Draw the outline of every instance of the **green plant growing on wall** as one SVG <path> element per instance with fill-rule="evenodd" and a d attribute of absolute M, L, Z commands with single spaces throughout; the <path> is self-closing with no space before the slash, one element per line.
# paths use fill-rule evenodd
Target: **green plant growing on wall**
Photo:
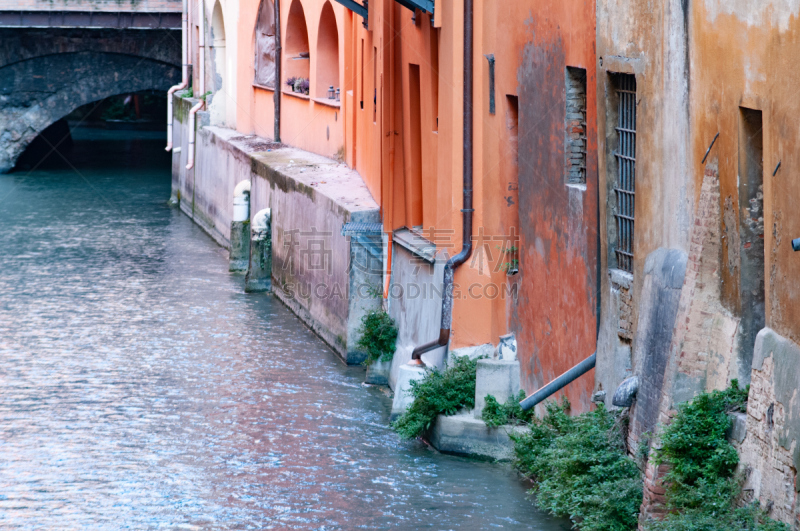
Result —
<path fill-rule="evenodd" d="M 363 364 L 368 366 L 377 361 L 391 361 L 395 352 L 398 330 L 393 319 L 383 309 L 368 311 L 362 318 L 358 331 L 361 336 L 356 345 L 367 352 L 367 357 Z"/>
<path fill-rule="evenodd" d="M 666 464 L 670 468 L 665 476 L 667 507 L 670 512 L 662 521 L 648 521 L 646 529 L 656 531 L 720 531 L 727 530 L 788 531 L 789 527 L 770 519 L 756 503 L 736 508 L 736 501 L 741 493 L 741 479 L 734 474 L 739 461 L 738 453 L 726 436 L 731 425 L 730 412 L 745 412 L 749 387 L 740 388 L 737 380 L 732 380 L 730 389 L 700 394 L 691 401 L 681 404 L 676 415 L 660 436 L 661 447 L 652 451 L 657 464 Z"/>
<path fill-rule="evenodd" d="M 516 274 L 518 272 L 519 264 L 518 253 L 519 249 L 517 246 L 503 247 L 499 245 L 495 247 L 501 251 L 501 256 L 500 271 L 503 271 L 510 275 Z"/>
<path fill-rule="evenodd" d="M 525 398 L 525 393 L 522 389 L 516 397 L 512 397 L 503 404 L 498 403 L 494 396 L 488 394 L 485 398 L 485 405 L 482 414 L 482 420 L 490 427 L 497 427 L 510 424 L 513 425 L 530 423 L 535 414 L 533 409 L 524 412 L 519 403 Z"/>
<path fill-rule="evenodd" d="M 421 436 L 431 426 L 438 415 L 453 415 L 461 408 L 474 408 L 477 365 L 477 361 L 464 356 L 457 358 L 453 365 L 442 371 L 435 369 L 431 370 L 422 380 L 411 382 L 410 394 L 415 398 L 408 410 L 392 424 L 393 429 L 402 437 L 410 439 Z"/>
<path fill-rule="evenodd" d="M 641 475 L 634 461 L 626 455 L 623 430 L 626 419 L 619 413 L 612 413 L 601 405 L 594 411 L 575 416 L 569 416 L 569 402 L 565 399 L 560 403 L 546 404 L 546 415 L 541 420 L 533 419 L 530 431 L 522 435 L 510 435 L 514 442 L 515 464 L 522 473 L 534 481 L 532 490 L 538 507 L 557 516 L 569 517 L 577 528 L 583 531 L 623 531 L 636 530 L 643 489 Z"/>

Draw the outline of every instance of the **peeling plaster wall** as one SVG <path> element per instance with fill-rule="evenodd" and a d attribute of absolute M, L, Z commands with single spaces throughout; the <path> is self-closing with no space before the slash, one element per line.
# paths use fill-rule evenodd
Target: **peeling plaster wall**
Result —
<path fill-rule="evenodd" d="M 606 73 L 619 72 L 637 75 L 637 154 L 635 264 L 632 282 L 634 321 L 634 352 L 651 339 L 649 330 L 642 330 L 642 312 L 651 304 L 643 284 L 642 259 L 660 245 L 688 252 L 688 261 L 657 408 L 649 408 L 647 424 L 668 423 L 676 405 L 703 391 L 725 388 L 733 378 L 753 384 L 742 463 L 754 462 L 753 493 L 763 501 L 775 501 L 774 516 L 794 523 L 794 497 L 785 486 L 795 484 L 796 458 L 789 464 L 786 456 L 797 447 L 787 434 L 796 437 L 800 426 L 794 420 L 793 390 L 781 387 L 786 377 L 797 384 L 798 357 L 785 355 L 772 366 L 763 361 L 765 334 L 781 335 L 781 352 L 794 352 L 800 335 L 800 291 L 795 280 L 800 274 L 800 261 L 792 253 L 789 240 L 800 235 L 800 217 L 795 215 L 800 183 L 792 178 L 797 166 L 799 98 L 795 95 L 800 79 L 800 59 L 796 52 L 800 39 L 800 3 L 794 0 L 753 2 L 723 0 L 669 1 L 664 4 L 611 0 L 598 6 L 598 60 L 604 62 L 598 77 L 599 166 L 603 271 L 613 264 L 613 174 L 614 110 L 610 101 L 613 89 Z M 625 311 L 615 275 L 603 274 L 601 323 L 596 386 L 612 391 L 628 371 L 617 330 Z M 761 119 L 758 142 L 763 140 L 763 188 L 743 152 L 762 153 L 742 131 Z M 749 309 L 760 301 L 758 278 L 764 275 L 766 325 L 753 346 L 753 333 L 765 325 Z M 765 434 L 763 423 L 773 399 L 772 420 L 781 437 Z M 657 503 L 657 469 L 651 466 L 647 482 Z M 746 255 L 763 245 L 764 265 Z M 646 498 L 642 514 L 654 512 Z M 637 373 L 638 356 L 634 356 L 632 371 Z"/>
<path fill-rule="evenodd" d="M 643 310 L 655 301 L 643 299 L 643 290 L 645 257 L 660 247 L 688 251 L 695 196 L 695 183 L 689 178 L 693 155 L 687 142 L 690 129 L 689 94 L 689 5 L 678 0 L 660 3 L 612 0 L 597 4 L 597 89 L 598 157 L 601 257 L 601 315 L 595 390 L 606 390 L 607 402 L 628 371 L 624 353 L 642 341 L 646 343 L 652 339 L 641 335 L 634 324 L 632 345 L 618 333 L 621 321 L 628 321 L 628 310 L 620 296 L 620 284 L 613 279 L 627 274 L 612 271 L 616 262 L 613 244 L 617 224 L 614 216 L 616 168 L 613 152 L 617 139 L 615 92 L 612 75 L 616 73 L 634 74 L 637 83 L 636 184 L 634 263 L 629 292 L 632 296 L 630 322 L 637 323 Z"/>
<path fill-rule="evenodd" d="M 796 342 L 800 340 L 800 289 L 795 281 L 800 275 L 800 261 L 793 255 L 789 240 L 800 235 L 800 219 L 796 214 L 795 198 L 800 194 L 800 183 L 791 177 L 800 160 L 796 147 L 799 139 L 796 118 L 800 113 L 800 102 L 795 89 L 800 83 L 800 59 L 796 52 L 800 43 L 800 3 L 796 0 L 752 2 L 717 0 L 692 3 L 692 38 L 691 57 L 693 85 L 691 103 L 693 123 L 691 150 L 698 156 L 704 153 L 714 135 L 721 133 L 711 153 L 719 159 L 720 199 L 723 215 L 722 237 L 721 299 L 726 308 L 740 317 L 742 296 L 740 284 L 739 249 L 748 243 L 745 233 L 735 234 L 744 221 L 740 201 L 741 182 L 739 154 L 743 148 L 738 132 L 741 122 L 741 107 L 762 111 L 763 126 L 763 214 L 754 216 L 754 223 L 764 226 L 763 241 L 765 258 L 766 326 Z M 772 175 L 779 161 L 781 166 L 776 175 Z M 742 346 L 752 353 L 753 344 Z"/>
<path fill-rule="evenodd" d="M 752 370 L 752 377 L 746 418 L 747 434 L 740 447 L 741 465 L 746 474 L 744 489 L 745 501 L 758 500 L 762 506 L 770 508 L 770 516 L 795 526 L 799 525 L 797 472 L 800 459 L 800 399 L 798 387 L 800 380 L 800 346 L 766 327 L 757 335 Z"/>

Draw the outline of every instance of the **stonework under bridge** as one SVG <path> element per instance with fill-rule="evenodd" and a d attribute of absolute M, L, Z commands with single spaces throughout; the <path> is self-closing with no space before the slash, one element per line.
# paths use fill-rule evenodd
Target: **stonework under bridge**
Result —
<path fill-rule="evenodd" d="M 14 167 L 17 159 L 36 136 L 49 126 L 83 105 L 116 95 L 146 90 L 166 91 L 181 80 L 181 38 L 179 13 L 176 26 L 172 13 L 152 13 L 142 19 L 131 16 L 104 19 L 92 13 L 91 20 L 102 21 L 105 26 L 65 27 L 65 16 L 48 12 L 35 13 L 40 24 L 33 25 L 32 19 L 12 18 L 6 10 L 6 18 L 0 17 L 0 173 L 8 172 Z M 158 20 L 147 27 L 136 27 L 136 20 Z M 89 12 L 73 11 L 74 20 L 89 16 Z M 57 21 L 47 28 L 46 21 Z"/>

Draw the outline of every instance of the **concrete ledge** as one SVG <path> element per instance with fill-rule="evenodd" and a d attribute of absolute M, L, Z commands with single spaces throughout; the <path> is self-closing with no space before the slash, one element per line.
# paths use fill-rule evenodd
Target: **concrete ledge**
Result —
<path fill-rule="evenodd" d="M 367 186 L 356 171 L 335 160 L 222 127 L 208 126 L 201 118 L 197 133 L 195 168 L 189 171 L 185 169 L 189 135 L 187 117 L 192 100 L 175 96 L 174 145 L 182 150 L 173 153 L 173 173 L 172 196 L 182 210 L 219 243 L 234 253 L 234 269 L 245 267 L 250 260 L 237 254 L 237 250 L 243 250 L 250 240 L 243 226 L 232 229 L 235 186 L 246 179 L 250 181 L 250 214 L 270 209 L 271 283 L 266 278 L 248 287 L 252 290 L 273 289 L 274 293 L 313 330 L 348 364 L 361 363 L 367 355 L 358 348 L 358 326 L 365 312 L 380 307 L 381 299 L 370 296 L 373 289 L 382 287 L 383 270 L 382 253 L 379 243 L 376 251 L 342 232 L 344 225 L 351 222 L 380 223 L 380 211 Z M 378 258 L 370 261 L 364 258 L 376 254 Z"/>
<path fill-rule="evenodd" d="M 445 453 L 483 457 L 506 461 L 514 458 L 513 443 L 509 437 L 509 433 L 521 435 L 528 431 L 527 426 L 505 426 L 497 428 L 489 428 L 481 419 L 475 419 L 471 411 L 463 411 L 453 416 L 438 416 L 427 437 L 430 443 L 438 450 Z"/>

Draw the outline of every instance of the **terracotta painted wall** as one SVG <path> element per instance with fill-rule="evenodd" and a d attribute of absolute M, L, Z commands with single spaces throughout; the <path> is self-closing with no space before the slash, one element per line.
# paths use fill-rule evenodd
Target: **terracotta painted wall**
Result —
<path fill-rule="evenodd" d="M 598 227 L 595 88 L 594 1 L 538 2 L 535 9 L 515 13 L 504 10 L 498 14 L 511 26 L 513 20 L 525 20 L 524 33 L 514 41 L 503 34 L 504 57 L 517 57 L 516 92 L 519 99 L 518 182 L 520 249 L 519 299 L 512 305 L 510 320 L 519 342 L 524 387 L 528 392 L 537 389 L 595 352 L 597 332 L 598 287 L 597 266 L 599 248 Z M 568 184 L 566 136 L 573 131 L 567 128 L 567 67 L 585 70 L 586 101 L 585 184 Z M 589 409 L 594 380 L 590 374 L 569 385 L 564 391 L 577 413 Z"/>
<path fill-rule="evenodd" d="M 283 75 L 279 85 L 282 91 L 281 139 L 284 143 L 336 159 L 344 154 L 344 124 L 343 101 L 337 104 L 327 98 L 327 90 L 316 83 L 318 75 L 323 72 L 326 79 L 330 79 L 330 70 L 338 69 L 341 97 L 344 101 L 344 19 L 351 14 L 332 0 L 281 0 L 281 28 L 283 44 Z M 237 129 L 242 132 L 272 138 L 274 134 L 274 116 L 273 89 L 254 85 L 255 31 L 260 2 L 253 0 L 240 0 L 242 24 L 239 29 L 240 52 L 237 58 L 237 78 L 240 89 L 237 104 Z M 303 7 L 310 59 L 297 59 L 291 45 L 286 45 L 286 39 L 300 38 L 295 34 L 302 29 L 302 25 L 288 24 L 293 1 Z M 284 82 L 291 74 L 301 72 L 294 67 L 307 61 L 310 81 L 310 93 L 307 97 L 291 93 Z M 319 45 L 328 46 L 332 37 L 332 31 L 329 25 L 320 42 L 320 23 L 324 9 L 333 13 L 338 44 L 338 60 L 334 60 L 335 54 L 319 52 Z M 330 13 L 326 13 L 326 23 L 329 19 Z"/>
<path fill-rule="evenodd" d="M 475 6 L 474 63 L 474 251 L 472 259 L 457 271 L 452 348 L 497 341 L 499 336 L 514 330 L 520 339 L 525 390 L 531 391 L 591 354 L 595 349 L 597 297 L 597 187 L 594 94 L 594 3 L 581 1 L 541 5 L 528 2 L 506 5 L 477 1 Z M 352 22 L 347 59 L 348 101 L 353 103 L 347 116 L 347 160 L 364 176 L 382 206 L 386 231 L 420 225 L 425 236 L 452 254 L 461 248 L 462 165 L 463 7 L 459 3 L 442 2 L 434 25 L 427 14 L 416 15 L 391 1 L 370 3 L 370 30 L 362 28 L 360 17 Z M 588 75 L 588 182 L 584 189 L 565 186 L 565 66 L 586 68 Z M 590 376 L 566 391 L 578 410 L 588 408 L 593 382 Z M 514 258 L 498 249 L 514 245 L 523 247 L 522 274 L 510 277 L 500 266 Z M 496 112 L 490 115 L 487 53 L 496 55 Z M 514 303 L 508 293 L 517 287 L 522 298 Z M 517 162 L 516 140 L 525 151 Z M 371 109 L 377 83 L 377 112 Z M 537 248 L 549 248 L 546 255 L 535 254 Z M 374 184 L 380 174 L 380 197 Z M 559 324 L 548 331 L 548 319 Z"/>

